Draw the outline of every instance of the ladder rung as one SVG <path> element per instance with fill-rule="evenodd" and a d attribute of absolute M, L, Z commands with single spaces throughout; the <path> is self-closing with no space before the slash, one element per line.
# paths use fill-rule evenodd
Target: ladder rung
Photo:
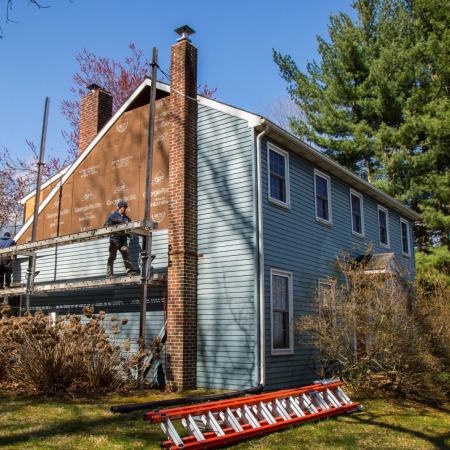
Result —
<path fill-rule="evenodd" d="M 284 420 L 290 420 L 291 418 L 289 414 L 285 409 L 282 404 L 280 400 L 276 399 L 275 402 L 275 409 L 279 416 Z"/>
<path fill-rule="evenodd" d="M 276 421 L 269 410 L 267 406 L 264 402 L 260 402 L 260 404 L 258 406 L 259 411 L 258 411 L 261 418 L 265 420 L 270 424 L 272 424 L 276 423 Z"/>
<path fill-rule="evenodd" d="M 212 430 L 219 436 L 224 436 L 225 434 L 223 430 L 219 424 L 217 420 L 211 412 L 207 412 L 206 419 L 207 423 L 211 430 Z"/>
<path fill-rule="evenodd" d="M 305 414 L 301 408 L 300 407 L 298 402 L 295 398 L 291 396 L 288 400 L 288 404 L 291 411 L 298 417 L 305 416 Z"/>
<path fill-rule="evenodd" d="M 164 433 L 172 440 L 175 445 L 181 446 L 183 445 L 183 441 L 179 435 L 170 419 L 169 420 L 168 418 L 166 422 L 161 424 L 161 427 Z"/>
<path fill-rule="evenodd" d="M 234 431 L 238 432 L 243 431 L 243 429 L 239 422 L 233 414 L 234 413 L 230 410 L 232 409 L 227 408 L 225 412 L 224 414 L 223 412 L 223 419 Z"/>
<path fill-rule="evenodd" d="M 336 387 L 335 391 L 340 397 L 345 404 L 350 404 L 351 402 L 350 398 L 346 395 L 344 391 L 343 391 L 340 386 Z"/>
<path fill-rule="evenodd" d="M 312 414 L 318 413 L 318 411 L 312 402 L 310 398 L 308 398 L 306 394 L 303 394 L 301 397 L 303 404 L 304 407 Z"/>
<path fill-rule="evenodd" d="M 246 404 L 243 409 L 243 415 L 246 421 L 254 428 L 259 428 L 260 426 L 259 422 L 253 414 L 249 407 Z"/>
<path fill-rule="evenodd" d="M 325 392 L 325 394 L 327 397 L 330 403 L 335 407 L 340 407 L 341 405 L 341 404 L 334 395 L 331 391 L 332 390 L 327 389 Z"/>

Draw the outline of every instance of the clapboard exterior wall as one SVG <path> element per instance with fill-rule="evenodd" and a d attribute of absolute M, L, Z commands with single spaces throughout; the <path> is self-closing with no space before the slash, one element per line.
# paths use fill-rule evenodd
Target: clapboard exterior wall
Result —
<path fill-rule="evenodd" d="M 197 381 L 199 387 L 230 389 L 239 389 L 255 385 L 257 362 L 256 322 L 257 318 L 255 307 L 256 295 L 256 259 L 254 191 L 253 134 L 246 121 L 199 104 L 198 121 L 198 250 L 199 254 L 198 271 L 198 338 Z"/>
<path fill-rule="evenodd" d="M 413 277 L 414 273 L 414 258 L 403 256 L 401 250 L 400 227 L 400 217 L 398 213 L 389 208 L 390 249 L 379 246 L 377 202 L 365 195 L 364 206 L 365 238 L 359 238 L 351 233 L 350 186 L 331 175 L 332 217 L 332 226 L 316 222 L 314 192 L 313 165 L 292 152 L 289 153 L 290 208 L 279 207 L 268 200 L 267 151 L 267 142 L 263 142 L 262 150 L 263 199 L 264 270 L 266 333 L 266 376 L 268 389 L 308 383 L 314 379 L 314 355 L 305 336 L 294 335 L 294 353 L 290 355 L 272 355 L 271 348 L 270 274 L 271 268 L 292 272 L 294 322 L 300 315 L 317 312 L 316 297 L 319 279 L 339 276 L 335 265 L 336 257 L 343 251 L 347 251 L 354 255 L 364 254 L 370 244 L 375 253 L 395 252 L 399 262 Z M 412 250 L 412 225 L 409 220 L 411 242 L 409 246 Z"/>

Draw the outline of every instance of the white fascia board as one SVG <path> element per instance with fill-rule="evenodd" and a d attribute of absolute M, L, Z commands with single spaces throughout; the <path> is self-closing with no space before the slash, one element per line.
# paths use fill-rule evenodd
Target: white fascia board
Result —
<path fill-rule="evenodd" d="M 205 96 L 197 95 L 196 98 L 199 105 L 205 106 L 241 119 L 248 122 L 248 126 L 252 128 L 260 125 L 263 118 L 258 115 L 242 109 L 236 107 Z M 157 85 L 157 89 L 170 93 L 170 85 L 158 81 Z M 150 86 L 150 80 L 146 79 L 146 80 Z"/>
<path fill-rule="evenodd" d="M 151 84 L 150 79 L 145 79 L 122 106 L 112 117 L 97 135 L 94 139 L 78 157 L 68 169 L 58 183 L 39 206 L 39 214 L 43 210 L 57 193 L 61 187 L 75 171 L 89 154 L 91 151 L 126 110 L 130 104 L 131 104 L 147 85 Z M 33 222 L 33 215 L 28 220 L 22 227 L 14 239 L 17 241 L 25 232 Z M 166 85 L 159 83 L 161 86 L 161 90 L 166 91 Z"/>
<path fill-rule="evenodd" d="M 319 164 L 324 169 L 346 182 L 351 186 L 363 193 L 373 196 L 378 201 L 390 207 L 410 219 L 417 220 L 422 216 L 405 205 L 358 176 L 322 153 L 302 141 L 298 138 L 269 120 L 265 118 L 260 118 L 262 119 L 259 125 L 267 125 L 269 128 L 268 136 L 276 139 L 278 137 L 286 140 L 278 143 L 282 144 L 288 142 L 291 144 L 291 149 L 312 162 Z"/>
<path fill-rule="evenodd" d="M 70 167 L 70 163 L 69 165 L 65 167 L 60 171 L 52 177 L 43 183 L 41 187 L 41 190 L 46 188 L 49 185 L 56 181 L 64 175 L 69 169 Z M 33 190 L 19 201 L 19 205 L 20 204 L 24 205 L 28 200 L 35 196 L 36 190 Z"/>
<path fill-rule="evenodd" d="M 235 107 L 218 101 L 213 99 L 197 95 L 198 104 L 209 107 L 233 116 L 239 118 L 248 122 L 248 126 L 252 128 L 261 125 L 262 117 L 258 115 L 252 113 Z"/>

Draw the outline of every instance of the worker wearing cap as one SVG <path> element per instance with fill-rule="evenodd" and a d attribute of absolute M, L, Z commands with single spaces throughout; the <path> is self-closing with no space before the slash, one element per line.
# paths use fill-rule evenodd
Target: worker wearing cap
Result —
<path fill-rule="evenodd" d="M 3 289 L 4 287 L 9 288 L 11 284 L 12 264 L 12 259 L 10 255 L 0 255 L 0 289 Z M 0 249 L 7 248 L 16 244 L 16 242 L 11 238 L 11 234 L 9 232 L 5 232 L 2 238 L 0 238 Z"/>
<path fill-rule="evenodd" d="M 113 270 L 114 262 L 116 258 L 118 249 L 120 251 L 128 275 L 138 275 L 139 271 L 135 270 L 129 259 L 127 237 L 126 232 L 122 231 L 111 235 L 109 249 L 109 257 L 107 263 L 107 277 L 113 276 Z M 126 214 L 126 210 L 128 206 L 127 202 L 124 200 L 120 200 L 117 204 L 117 209 L 113 212 L 110 215 L 105 223 L 105 226 L 117 225 L 130 222 L 130 218 Z"/>

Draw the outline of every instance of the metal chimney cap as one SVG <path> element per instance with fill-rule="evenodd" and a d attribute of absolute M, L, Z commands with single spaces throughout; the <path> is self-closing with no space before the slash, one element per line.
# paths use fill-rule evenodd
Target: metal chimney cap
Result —
<path fill-rule="evenodd" d="M 87 89 L 92 92 L 102 88 L 97 84 L 95 83 L 90 83 L 92 84 L 87 85 Z"/>
<path fill-rule="evenodd" d="M 190 27 L 188 25 L 184 25 L 184 26 L 179 27 L 174 30 L 180 37 L 178 40 L 179 41 L 183 39 L 191 40 L 189 38 L 190 35 L 195 34 L 195 30 L 194 30 Z"/>

